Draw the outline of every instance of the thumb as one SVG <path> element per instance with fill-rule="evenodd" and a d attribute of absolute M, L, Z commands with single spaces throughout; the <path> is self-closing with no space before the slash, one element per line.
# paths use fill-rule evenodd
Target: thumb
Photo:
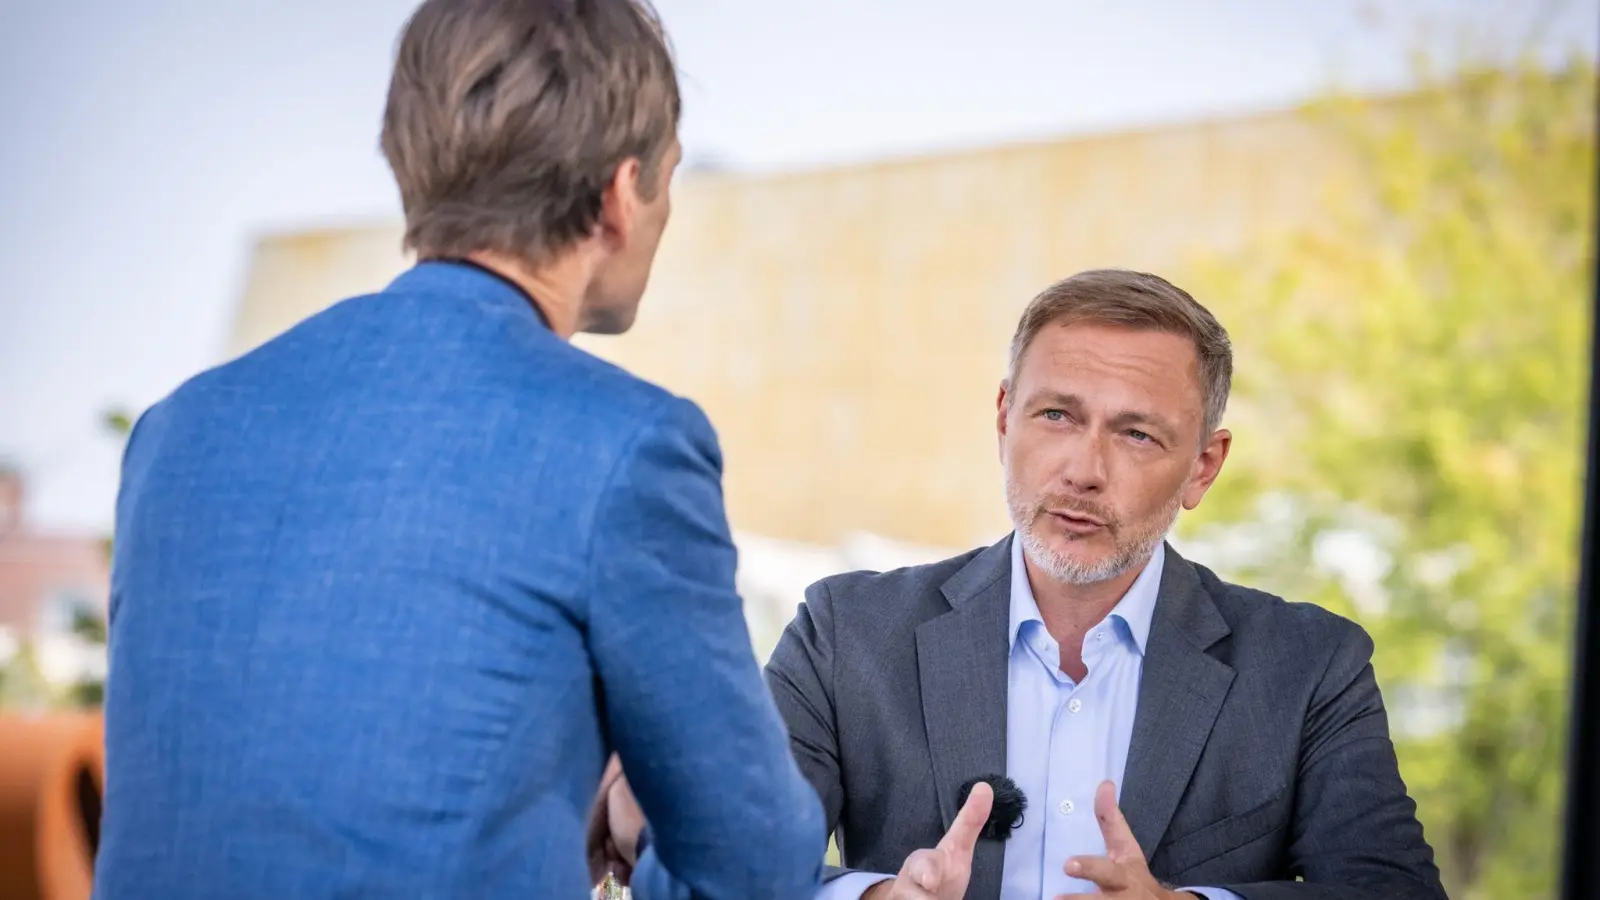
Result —
<path fill-rule="evenodd" d="M 1115 785 L 1110 781 L 1103 781 L 1098 787 L 1094 804 L 1096 816 L 1107 850 L 1107 857 L 1114 862 L 1142 866 L 1146 863 L 1144 855 L 1118 805 Z"/>
<path fill-rule="evenodd" d="M 904 863 L 898 879 L 904 880 L 926 892 L 933 893 L 938 891 L 943 881 L 943 860 L 938 852 L 926 850 L 918 850 L 911 854 Z"/>
<path fill-rule="evenodd" d="M 950 828 L 938 845 L 938 850 L 961 854 L 963 858 L 970 858 L 977 840 L 990 815 L 994 799 L 993 788 L 985 782 L 978 782 L 973 787 L 966 802 L 958 813 Z"/>

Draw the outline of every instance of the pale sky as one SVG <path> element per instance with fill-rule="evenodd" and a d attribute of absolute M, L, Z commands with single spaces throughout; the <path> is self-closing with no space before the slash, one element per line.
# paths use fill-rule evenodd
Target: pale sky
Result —
<path fill-rule="evenodd" d="M 139 410 L 221 357 L 253 235 L 290 228 L 395 218 L 400 208 L 376 142 L 391 52 L 413 0 L 0 0 L 0 457 L 21 464 L 31 480 L 30 515 L 49 529 L 105 529 L 115 489 L 118 445 L 99 430 L 99 411 L 115 405 Z M 685 155 L 755 172 L 812 167 L 1282 107 L 1336 83 L 1371 89 L 1404 86 L 1417 36 L 1472 32 L 1505 49 L 1537 30 L 1541 51 L 1595 50 L 1600 0 L 1540 3 L 1529 0 L 1117 0 L 657 0 L 685 79 Z M 1384 10 L 1375 28 L 1359 10 Z"/>

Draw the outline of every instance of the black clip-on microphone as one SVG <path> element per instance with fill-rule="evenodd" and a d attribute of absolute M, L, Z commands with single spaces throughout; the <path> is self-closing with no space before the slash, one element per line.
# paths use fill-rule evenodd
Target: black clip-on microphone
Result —
<path fill-rule="evenodd" d="M 1021 825 L 1027 805 L 1027 799 L 1019 787 L 1005 775 L 982 775 L 968 779 L 960 789 L 957 800 L 958 811 L 965 803 L 976 783 L 987 782 L 994 792 L 994 801 L 988 818 L 980 834 L 980 839 L 1006 841 L 1015 829 Z"/>

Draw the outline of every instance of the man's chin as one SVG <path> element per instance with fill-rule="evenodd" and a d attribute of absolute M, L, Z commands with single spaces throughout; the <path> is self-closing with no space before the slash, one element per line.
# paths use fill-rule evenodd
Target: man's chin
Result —
<path fill-rule="evenodd" d="M 1048 534 L 1035 537 L 1037 549 L 1042 550 L 1046 559 L 1033 559 L 1034 563 L 1044 568 L 1055 578 L 1073 583 L 1086 583 L 1101 580 L 1092 576 L 1110 564 L 1111 553 L 1094 552 L 1087 539 L 1064 535 Z"/>
<path fill-rule="evenodd" d="M 1108 571 L 1112 564 L 1112 560 L 1104 555 L 1064 554 L 1059 557 L 1064 569 L 1076 575 L 1072 580 L 1082 584 L 1094 583 L 1114 577 L 1116 573 Z"/>

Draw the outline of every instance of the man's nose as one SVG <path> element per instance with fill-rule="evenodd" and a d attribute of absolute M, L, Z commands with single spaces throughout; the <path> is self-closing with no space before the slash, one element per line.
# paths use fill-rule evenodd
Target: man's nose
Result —
<path fill-rule="evenodd" d="M 1106 450 L 1103 438 L 1091 430 L 1070 439 L 1070 443 L 1066 450 L 1065 459 L 1060 471 L 1060 480 L 1066 486 L 1080 493 L 1096 493 L 1104 488 L 1106 481 Z"/>

